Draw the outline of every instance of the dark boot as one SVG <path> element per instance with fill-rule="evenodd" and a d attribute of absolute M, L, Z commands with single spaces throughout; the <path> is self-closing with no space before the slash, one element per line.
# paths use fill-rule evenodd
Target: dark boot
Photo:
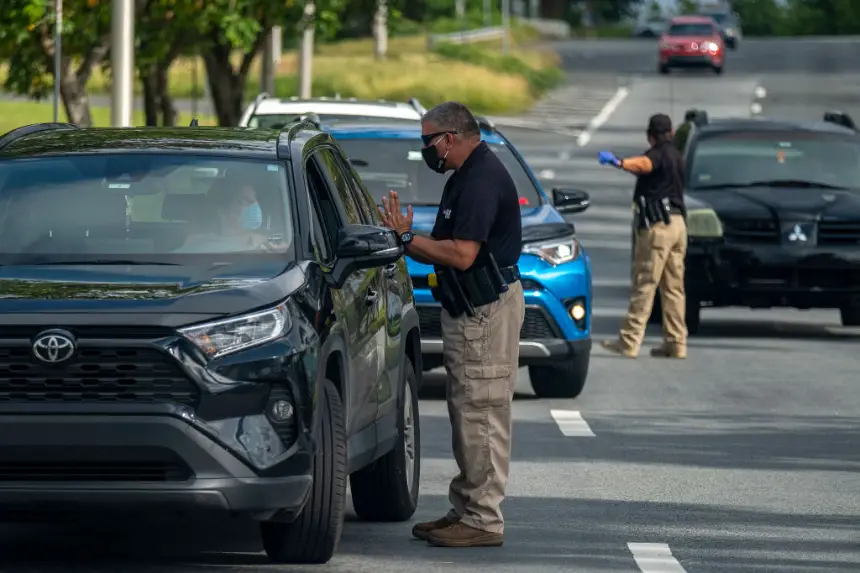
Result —
<path fill-rule="evenodd" d="M 489 532 L 473 528 L 460 522 L 449 526 L 443 529 L 438 529 L 429 533 L 427 539 L 430 544 L 434 546 L 445 547 L 497 547 L 503 545 L 503 534 Z"/>
<path fill-rule="evenodd" d="M 435 530 L 443 529 L 457 523 L 457 520 L 451 518 L 446 515 L 446 516 L 433 521 L 420 523 L 415 524 L 412 530 L 412 535 L 417 538 L 423 540 L 428 540 L 428 535 Z"/>

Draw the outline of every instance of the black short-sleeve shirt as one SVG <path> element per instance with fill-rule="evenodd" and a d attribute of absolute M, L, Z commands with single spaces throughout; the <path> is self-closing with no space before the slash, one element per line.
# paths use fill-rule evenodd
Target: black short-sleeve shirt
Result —
<path fill-rule="evenodd" d="M 520 257 L 522 245 L 521 209 L 515 183 L 504 165 L 485 142 L 481 142 L 473 151 L 460 168 L 453 173 L 446 183 L 431 236 L 438 240 L 454 239 L 475 241 L 482 244 L 473 266 L 479 267 L 488 263 L 486 253 L 491 253 L 500 268 L 515 265 Z"/>
<path fill-rule="evenodd" d="M 643 154 L 651 160 L 653 168 L 650 173 L 638 176 L 634 194 L 634 201 L 640 196 L 644 196 L 650 200 L 669 198 L 671 204 L 679 209 L 684 210 L 684 199 L 683 194 L 685 175 L 683 158 L 672 142 L 660 142 Z"/>

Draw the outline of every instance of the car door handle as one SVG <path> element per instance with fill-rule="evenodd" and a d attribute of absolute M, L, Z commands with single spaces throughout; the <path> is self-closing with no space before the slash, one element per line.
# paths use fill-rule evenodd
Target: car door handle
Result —
<path fill-rule="evenodd" d="M 395 278 L 398 270 L 398 266 L 395 262 L 384 267 L 384 273 L 386 277 L 391 278 Z"/>
<path fill-rule="evenodd" d="M 367 306 L 372 306 L 377 302 L 378 296 L 377 291 L 373 290 L 369 290 L 367 295 L 366 295 L 365 299 Z"/>

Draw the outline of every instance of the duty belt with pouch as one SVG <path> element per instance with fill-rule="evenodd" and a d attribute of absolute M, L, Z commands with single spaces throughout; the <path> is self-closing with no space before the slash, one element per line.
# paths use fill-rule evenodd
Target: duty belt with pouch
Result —
<path fill-rule="evenodd" d="M 439 301 L 450 314 L 455 317 L 465 313 L 469 316 L 475 316 L 474 307 L 479 307 L 499 300 L 501 294 L 509 290 L 509 284 L 521 279 L 518 267 L 514 266 L 500 269 L 493 256 L 488 254 L 488 264 L 463 272 L 447 267 L 440 267 L 436 269 L 436 273 L 428 276 L 428 283 L 435 300 Z"/>
<path fill-rule="evenodd" d="M 640 195 L 637 199 L 636 210 L 637 225 L 639 229 L 649 229 L 654 225 L 661 222 L 667 225 L 671 223 L 671 216 L 673 208 L 668 198 L 648 201 L 645 197 Z"/>

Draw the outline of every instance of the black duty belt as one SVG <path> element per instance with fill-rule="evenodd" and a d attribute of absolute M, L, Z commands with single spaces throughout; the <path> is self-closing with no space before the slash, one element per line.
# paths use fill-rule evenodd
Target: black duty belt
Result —
<path fill-rule="evenodd" d="M 521 276 L 519 269 L 517 265 L 506 267 L 500 269 L 502 276 L 508 284 L 510 284 L 520 280 Z"/>

